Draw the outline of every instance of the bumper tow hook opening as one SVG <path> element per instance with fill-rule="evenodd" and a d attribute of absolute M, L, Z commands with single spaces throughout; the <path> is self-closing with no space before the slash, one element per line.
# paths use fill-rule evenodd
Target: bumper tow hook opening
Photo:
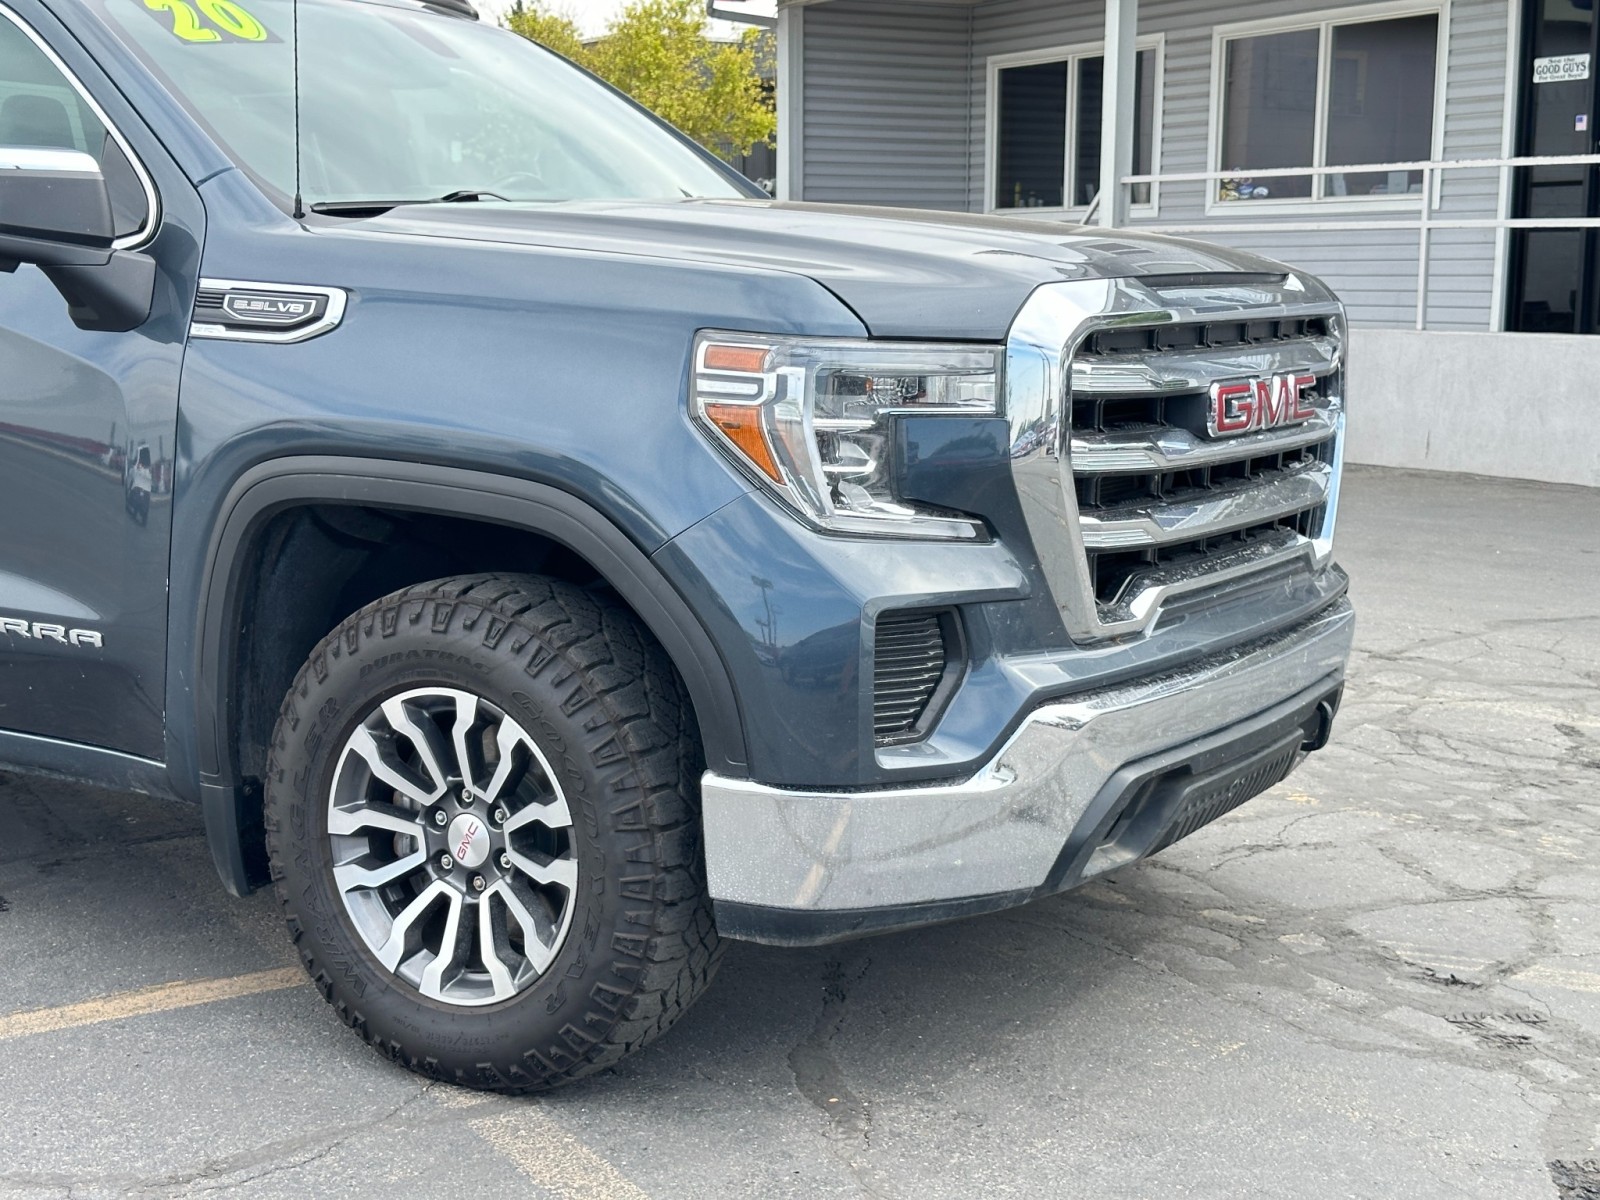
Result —
<path fill-rule="evenodd" d="M 1321 750 L 1327 746 L 1331 738 L 1333 723 L 1339 707 L 1342 694 L 1342 687 L 1320 701 L 1316 708 L 1313 732 L 1301 746 L 1302 753 L 1312 753 Z"/>

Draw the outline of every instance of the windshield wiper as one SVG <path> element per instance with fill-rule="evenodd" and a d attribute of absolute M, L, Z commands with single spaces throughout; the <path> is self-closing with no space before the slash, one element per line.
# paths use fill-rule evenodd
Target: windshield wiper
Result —
<path fill-rule="evenodd" d="M 364 213 L 380 214 L 396 207 L 413 205 L 473 202 L 487 199 L 505 201 L 511 199 L 498 193 L 482 189 L 459 189 L 434 198 L 355 200 L 321 202 L 310 205 L 311 211 L 321 214 L 348 215 Z"/>

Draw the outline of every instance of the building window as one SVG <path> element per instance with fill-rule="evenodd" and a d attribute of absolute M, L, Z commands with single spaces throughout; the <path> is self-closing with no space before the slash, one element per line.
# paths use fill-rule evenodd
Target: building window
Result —
<path fill-rule="evenodd" d="M 1440 13 L 1433 11 L 1402 16 L 1325 22 L 1315 26 L 1219 37 L 1222 68 L 1218 170 L 1238 171 L 1422 161 L 1433 158 L 1436 89 L 1439 75 Z M 1321 199 L 1419 194 L 1422 186 L 1421 171 L 1381 171 L 1221 181 L 1216 195 L 1220 201 Z"/>
<path fill-rule="evenodd" d="M 997 208 L 1064 207 L 1069 63 L 1051 62 L 1004 69 L 999 74 L 998 190 L 994 201 Z"/>
<path fill-rule="evenodd" d="M 1099 190 L 1104 55 L 1097 52 L 1057 51 L 1025 61 L 991 62 L 993 180 L 990 201 L 995 210 L 1031 208 L 1066 209 L 1087 207 Z M 1136 66 L 1134 140 L 1134 174 L 1152 174 L 1155 137 L 1156 92 L 1159 74 L 1158 47 L 1152 46 L 1138 51 Z M 1151 188 L 1143 184 L 1134 186 L 1133 203 L 1151 204 Z"/>

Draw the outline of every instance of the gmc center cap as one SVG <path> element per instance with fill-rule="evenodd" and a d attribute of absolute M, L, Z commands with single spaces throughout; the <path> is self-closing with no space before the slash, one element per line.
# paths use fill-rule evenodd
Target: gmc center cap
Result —
<path fill-rule="evenodd" d="M 491 839 L 487 824 L 479 817 L 472 814 L 462 814 L 455 818 L 448 830 L 449 850 L 457 862 L 469 869 L 476 869 L 486 861 L 491 849 Z"/>

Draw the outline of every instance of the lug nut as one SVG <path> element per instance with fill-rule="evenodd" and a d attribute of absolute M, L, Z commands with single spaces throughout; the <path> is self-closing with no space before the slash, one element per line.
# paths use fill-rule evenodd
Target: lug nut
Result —
<path fill-rule="evenodd" d="M 447 871 L 453 869 L 454 861 L 450 854 L 445 853 L 440 856 L 439 863 L 440 868 Z"/>
<path fill-rule="evenodd" d="M 479 875 L 473 875 L 471 882 L 471 886 L 473 891 L 481 893 L 485 890 L 486 882 L 483 876 Z"/>
<path fill-rule="evenodd" d="M 447 813 L 441 808 L 435 810 L 433 817 L 433 823 L 437 826 L 441 827 L 447 824 L 448 818 Z"/>
<path fill-rule="evenodd" d="M 494 809 L 493 818 L 497 824 L 504 824 L 509 818 L 509 812 L 503 805 Z"/>
<path fill-rule="evenodd" d="M 512 862 L 508 853 L 503 851 L 499 854 L 498 861 L 498 865 L 504 870 L 510 870 L 512 867 Z"/>

